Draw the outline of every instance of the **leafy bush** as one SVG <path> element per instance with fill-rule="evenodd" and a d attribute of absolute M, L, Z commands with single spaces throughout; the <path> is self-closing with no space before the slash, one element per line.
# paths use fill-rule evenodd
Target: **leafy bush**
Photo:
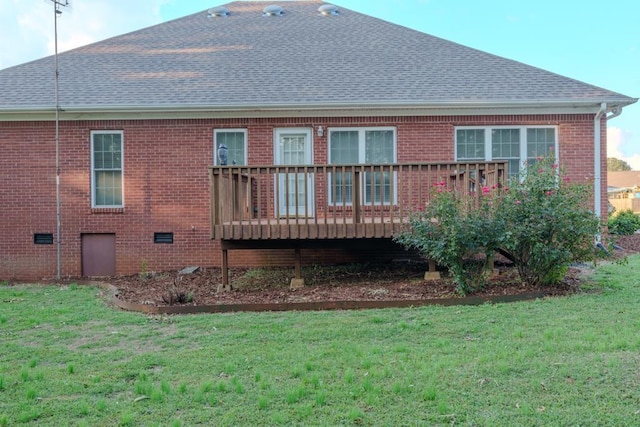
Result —
<path fill-rule="evenodd" d="M 632 210 L 628 209 L 628 210 L 621 211 L 609 218 L 608 225 L 609 232 L 613 234 L 624 235 L 629 235 L 633 234 L 640 229 L 640 216 L 635 214 Z"/>
<path fill-rule="evenodd" d="M 590 208 L 593 193 L 588 185 L 570 183 L 568 178 L 559 170 L 552 157 L 539 159 L 524 170 L 522 180 L 513 180 L 509 189 L 504 192 L 497 215 L 505 226 L 503 251 L 513 260 L 523 281 L 533 285 L 550 285 L 560 282 L 572 262 L 594 259 L 595 253 L 594 237 L 599 233 L 601 223 Z"/>
<path fill-rule="evenodd" d="M 395 239 L 406 247 L 418 249 L 422 254 L 449 269 L 457 285 L 458 292 L 465 294 L 480 288 L 486 284 L 489 266 L 487 262 L 495 251 L 499 251 L 513 261 L 523 282 L 533 285 L 552 285 L 561 281 L 571 263 L 591 259 L 595 256 L 594 238 L 600 231 L 600 221 L 589 208 L 592 195 L 589 186 L 571 183 L 558 169 L 553 158 L 540 158 L 523 171 L 522 180 L 514 179 L 509 188 L 497 189 L 482 188 L 482 197 L 446 191 L 444 183 L 437 184 L 435 193 L 425 210 L 413 213 L 409 220 L 409 228 Z"/>
<path fill-rule="evenodd" d="M 487 188 L 483 189 L 484 196 L 479 200 L 471 194 L 463 194 L 446 190 L 445 182 L 437 183 L 430 203 L 425 210 L 413 213 L 410 217 L 408 230 L 397 236 L 395 240 L 407 247 L 416 249 L 428 258 L 432 259 L 449 270 L 457 286 L 456 290 L 463 295 L 482 288 L 486 283 L 490 270 L 488 254 L 493 254 L 502 244 L 502 227 L 496 225 L 493 210 L 493 199 L 488 195 L 492 191 Z"/>

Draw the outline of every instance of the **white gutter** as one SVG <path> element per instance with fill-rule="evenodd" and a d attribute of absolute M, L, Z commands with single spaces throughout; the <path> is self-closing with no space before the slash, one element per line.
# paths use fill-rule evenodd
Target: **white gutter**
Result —
<path fill-rule="evenodd" d="M 601 200 L 602 202 L 601 185 L 601 154 L 602 150 L 601 143 L 601 119 L 607 110 L 607 103 L 603 102 L 600 107 L 600 109 L 596 114 L 594 118 L 594 204 L 595 204 L 594 208 L 595 215 L 600 219 L 602 215 Z"/>

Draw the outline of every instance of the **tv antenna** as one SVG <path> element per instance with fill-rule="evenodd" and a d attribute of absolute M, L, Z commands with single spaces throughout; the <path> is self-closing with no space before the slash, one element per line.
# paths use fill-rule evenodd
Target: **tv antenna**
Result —
<path fill-rule="evenodd" d="M 55 156 L 56 190 L 56 238 L 57 242 L 56 253 L 57 266 L 56 271 L 56 279 L 60 281 L 61 275 L 61 207 L 60 184 L 59 127 L 60 114 L 59 95 L 59 79 L 58 56 L 58 30 L 57 21 L 62 12 L 61 8 L 69 6 L 69 0 L 49 0 L 53 3 L 54 9 L 54 54 L 55 82 L 54 88 L 55 94 Z"/>

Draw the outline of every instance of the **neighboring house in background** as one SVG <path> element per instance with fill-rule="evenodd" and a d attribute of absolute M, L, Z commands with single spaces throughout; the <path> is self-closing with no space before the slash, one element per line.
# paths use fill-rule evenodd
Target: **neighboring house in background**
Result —
<path fill-rule="evenodd" d="M 631 210 L 636 213 L 640 213 L 640 171 L 633 170 L 629 171 L 610 171 L 607 173 L 608 191 L 608 196 L 609 202 L 615 210 L 614 212 L 618 212 L 626 210 Z"/>
<path fill-rule="evenodd" d="M 313 263 L 362 260 L 387 260 L 403 256 L 390 239 L 408 211 L 422 207 L 434 182 L 470 191 L 505 180 L 505 164 L 513 176 L 526 161 L 550 152 L 555 154 L 573 181 L 588 180 L 595 184 L 594 210 L 606 216 L 606 121 L 636 99 L 358 13 L 316 1 L 281 2 L 279 6 L 261 2 L 236 2 L 59 54 L 60 184 L 56 186 L 55 143 L 54 57 L 49 57 L 0 71 L 0 168 L 4 180 L 0 192 L 0 278 L 30 279 L 55 276 L 59 248 L 62 276 L 129 274 L 147 270 L 168 270 L 190 265 L 208 266 Z M 60 236 L 56 236 L 56 188 L 60 188 Z M 226 151 L 227 166 L 218 165 L 218 150 Z M 252 248 L 227 255 L 227 249 Z"/>

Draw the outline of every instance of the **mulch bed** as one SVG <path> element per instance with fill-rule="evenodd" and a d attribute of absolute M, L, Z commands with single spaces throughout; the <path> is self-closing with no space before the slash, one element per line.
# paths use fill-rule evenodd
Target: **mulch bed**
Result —
<path fill-rule="evenodd" d="M 293 267 L 256 269 L 230 268 L 230 277 L 234 290 L 222 291 L 218 289 L 222 280 L 220 268 L 200 268 L 191 274 L 181 274 L 177 271 L 113 277 L 105 280 L 115 291 L 117 300 L 130 307 L 184 307 L 184 312 L 198 311 L 188 307 L 255 305 L 267 310 L 269 305 L 284 307 L 305 307 L 305 303 L 315 304 L 319 307 L 338 308 L 342 306 L 332 303 L 348 301 L 363 302 L 389 301 L 400 307 L 402 301 L 424 301 L 458 298 L 463 302 L 450 279 L 425 280 L 426 263 L 404 263 L 327 267 L 308 266 L 302 268 L 306 287 L 299 289 L 289 289 L 289 281 L 293 274 Z M 515 269 L 506 263 L 497 265 L 500 273 L 492 279 L 491 285 L 473 295 L 481 301 L 503 296 L 566 295 L 578 291 L 585 272 L 589 270 L 589 266 L 571 268 L 560 286 L 551 288 L 527 286 L 519 281 Z M 616 256 L 622 256 L 640 252 L 640 234 L 630 236 L 622 236 L 615 242 L 621 249 L 616 250 Z"/>

